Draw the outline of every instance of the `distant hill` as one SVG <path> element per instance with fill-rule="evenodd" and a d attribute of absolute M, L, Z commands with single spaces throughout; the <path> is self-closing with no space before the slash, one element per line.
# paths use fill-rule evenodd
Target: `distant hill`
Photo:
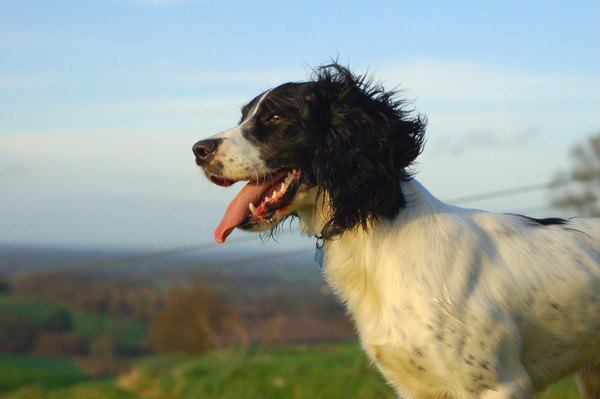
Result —
<path fill-rule="evenodd" d="M 162 304 L 172 288 L 206 284 L 226 297 L 231 310 L 238 314 L 251 342 L 262 342 L 268 338 L 273 343 L 308 342 L 328 341 L 353 338 L 355 334 L 351 323 L 327 286 L 309 248 L 280 250 L 275 246 L 260 248 L 223 247 L 219 250 L 202 251 L 142 260 L 143 253 L 134 251 L 86 250 L 82 249 L 72 250 L 36 247 L 0 247 L 0 264 L 4 265 L 5 273 L 12 277 L 11 291 L 21 298 L 40 297 L 57 303 L 71 304 L 86 312 L 140 319 L 149 322 L 152 315 Z M 270 335 L 264 331 L 267 322 L 277 326 Z M 25 300 L 23 308 L 29 307 L 33 300 Z"/>
<path fill-rule="evenodd" d="M 159 275 L 161 279 L 176 280 L 183 278 L 191 270 L 209 270 L 213 273 L 250 276 L 258 274 L 275 276 L 285 280 L 318 284 L 322 282 L 320 271 L 314 263 L 312 249 L 300 246 L 296 249 L 279 250 L 276 246 L 254 247 L 233 246 L 214 250 L 206 250 L 146 259 L 132 260 L 127 259 L 160 253 L 159 249 L 150 251 L 114 249 L 73 249 L 52 247 L 34 246 L 0 245 L 0 273 L 10 277 L 23 277 L 31 274 L 72 267 L 92 267 L 95 272 L 101 273 L 155 277 Z M 123 260 L 115 263 L 114 260 Z"/>

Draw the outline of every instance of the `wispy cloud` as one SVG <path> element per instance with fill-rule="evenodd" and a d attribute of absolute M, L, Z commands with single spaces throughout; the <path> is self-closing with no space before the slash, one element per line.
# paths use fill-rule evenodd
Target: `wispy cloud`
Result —
<path fill-rule="evenodd" d="M 485 131 L 470 131 L 460 135 L 445 135 L 438 137 L 435 141 L 433 150 L 446 153 L 457 155 L 463 154 L 470 151 L 477 150 L 497 151 L 500 149 L 527 149 L 542 133 L 540 129 L 536 128 L 529 128 L 520 131 L 503 134 L 497 132 Z"/>
<path fill-rule="evenodd" d="M 225 109 L 231 108 L 236 109 L 249 100 L 240 96 L 238 97 L 217 98 L 209 97 L 167 97 L 137 98 L 126 100 L 118 101 L 108 104 L 99 105 L 94 108 L 94 112 L 97 116 L 102 115 L 109 116 L 118 113 L 151 113 L 188 112 L 192 113 L 200 111 L 213 113 L 216 112 L 221 112 Z"/>
<path fill-rule="evenodd" d="M 524 145 L 538 139 L 541 134 L 558 136 L 568 123 L 569 133 L 585 132 L 600 125 L 600 119 L 595 111 L 600 107 L 600 76 L 569 73 L 547 73 L 501 68 L 474 62 L 437 59 L 419 59 L 375 69 L 374 76 L 390 88 L 396 86 L 407 90 L 404 94 L 407 98 L 415 100 L 414 107 L 429 117 L 428 148 L 449 154 L 459 155 L 467 151 L 484 150 L 487 145 L 495 145 L 505 149 L 515 149 L 509 144 L 520 142 Z M 65 121 L 65 128 L 80 128 L 90 131 L 90 120 L 105 129 L 145 132 L 176 129 L 183 131 L 193 129 L 204 133 L 227 127 L 229 123 L 235 123 L 239 106 L 249 100 L 260 91 L 286 81 L 307 79 L 311 72 L 310 67 L 298 65 L 298 68 L 271 69 L 184 71 L 169 67 L 160 75 L 139 74 L 133 79 L 141 88 L 150 85 L 172 88 L 179 85 L 185 87 L 186 95 L 167 94 L 147 97 L 133 91 L 125 98 L 103 98 L 75 104 L 56 102 L 36 110 L 40 129 L 45 118 L 50 122 L 43 125 L 57 132 L 61 127 L 57 121 Z M 39 87 L 49 82 L 25 77 L 0 77 L 0 88 L 18 88 Z M 96 82 L 91 76 L 86 85 L 119 88 L 124 76 L 114 76 L 112 81 L 100 76 Z M 16 127 L 27 129 L 26 119 L 8 123 L 2 131 L 10 132 Z M 25 109 L 17 109 L 6 114 L 10 122 L 12 115 L 28 116 L 31 112 Z M 226 88 L 226 96 L 221 94 L 220 86 Z"/>
<path fill-rule="evenodd" d="M 26 76 L 8 75 L 0 75 L 0 91 L 8 91 L 27 90 L 48 87 L 57 83 L 58 82 L 54 81 L 37 77 Z"/>
<path fill-rule="evenodd" d="M 541 101 L 545 103 L 549 101 L 567 99 L 595 100 L 600 102 L 600 76 L 590 76 L 579 74 L 531 72 L 500 68 L 475 62 L 432 59 L 423 59 L 409 62 L 376 72 L 378 76 L 386 77 L 388 82 L 409 89 L 409 93 L 415 95 L 420 99 L 432 101 L 475 102 L 481 103 L 515 101 L 523 102 L 530 101 Z"/>
<path fill-rule="evenodd" d="M 225 2 L 222 0 L 99 0 L 103 2 L 122 3 L 127 3 L 144 5 L 157 6 L 168 6 L 184 4 L 195 3 L 208 3 Z"/>
<path fill-rule="evenodd" d="M 218 84 L 235 85 L 240 84 L 263 85 L 273 85 L 284 82 L 298 80 L 307 80 L 311 72 L 308 67 L 300 68 L 279 69 L 271 70 L 266 69 L 260 70 L 230 71 L 201 71 L 190 73 L 171 73 L 153 77 L 153 79 L 164 83 L 185 84 L 199 84 L 203 85 L 207 84 L 214 85 Z"/>
<path fill-rule="evenodd" d="M 415 60 L 375 72 L 377 77 L 382 77 L 387 87 L 396 85 L 407 90 L 403 95 L 414 101 L 415 108 L 428 116 L 428 147 L 438 154 L 442 153 L 457 156 L 470 152 L 502 149 L 507 150 L 526 148 L 538 140 L 569 145 L 565 141 L 566 133 L 571 141 L 600 126 L 600 118 L 595 110 L 600 109 L 600 74 L 550 73 L 501 68 L 468 61 L 431 60 Z"/>
<path fill-rule="evenodd" d="M 14 178 L 19 177 L 29 172 L 29 168 L 25 164 L 13 163 L 4 163 L 0 165 L 0 176 L 10 178 Z"/>

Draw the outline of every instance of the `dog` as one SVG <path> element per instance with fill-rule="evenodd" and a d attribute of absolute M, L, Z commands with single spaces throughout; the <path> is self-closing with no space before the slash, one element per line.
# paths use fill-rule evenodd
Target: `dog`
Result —
<path fill-rule="evenodd" d="M 239 181 L 248 181 L 228 207 L 213 236 L 220 243 L 235 229 L 261 232 L 271 231 L 287 217 L 298 217 L 304 233 L 317 237 L 317 254 L 323 254 L 324 275 L 353 318 L 364 351 L 400 397 L 411 399 L 523 399 L 564 377 L 575 373 L 582 398 L 600 398 L 600 218 L 541 219 L 455 207 L 436 199 L 414 177 L 409 168 L 423 149 L 426 118 L 414 114 L 396 94 L 336 63 L 317 68 L 308 81 L 285 83 L 259 95 L 243 107 L 239 125 L 193 145 L 194 158 L 210 181 L 224 187 Z"/>

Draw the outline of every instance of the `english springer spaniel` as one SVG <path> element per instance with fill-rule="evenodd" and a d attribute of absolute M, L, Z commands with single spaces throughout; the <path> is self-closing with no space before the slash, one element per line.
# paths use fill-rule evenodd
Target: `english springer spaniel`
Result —
<path fill-rule="evenodd" d="M 438 200 L 413 178 L 408 168 L 423 149 L 425 120 L 411 113 L 396 95 L 334 63 L 317 69 L 310 81 L 283 84 L 261 94 L 244 106 L 239 125 L 193 145 L 196 162 L 213 183 L 226 187 L 240 181 L 248 181 L 229 205 L 213 237 L 222 243 L 235 228 L 253 231 L 271 230 L 289 216 L 299 217 L 304 233 L 317 237 L 317 254 L 324 253 L 324 275 L 353 316 L 363 349 L 400 396 L 409 399 L 459 399 L 466 398 L 505 399 L 527 398 L 563 377 L 575 373 L 583 399 L 600 398 L 600 219 L 539 219 L 456 207 Z"/>

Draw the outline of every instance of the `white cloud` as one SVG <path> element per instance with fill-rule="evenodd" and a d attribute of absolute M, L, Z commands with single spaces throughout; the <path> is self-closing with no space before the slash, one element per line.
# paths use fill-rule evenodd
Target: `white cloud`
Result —
<path fill-rule="evenodd" d="M 557 151 L 563 152 L 573 143 L 600 126 L 600 74 L 590 75 L 570 73 L 549 73 L 505 69 L 473 62 L 440 60 L 415 60 L 400 65 L 375 71 L 375 78 L 383 78 L 386 87 L 397 85 L 402 89 L 406 89 L 404 96 L 415 101 L 413 106 L 428 117 L 428 149 L 439 155 L 444 152 L 454 156 L 462 156 L 466 151 L 505 152 L 521 149 L 526 151 L 535 140 L 538 150 L 556 156 Z"/>
<path fill-rule="evenodd" d="M 36 77 L 26 76 L 4 75 L 0 77 L 0 91 L 17 90 L 25 90 L 41 88 L 47 87 L 55 84 L 58 82 L 49 80 Z"/>
<path fill-rule="evenodd" d="M 395 67 L 377 71 L 375 76 L 383 77 L 392 84 L 398 84 L 409 90 L 409 95 L 417 96 L 418 100 L 437 102 L 503 103 L 515 101 L 520 102 L 537 101 L 544 102 L 567 99 L 600 101 L 600 76 L 589 76 L 571 73 L 548 73 L 528 72 L 505 69 L 474 62 L 430 59 L 411 61 Z"/>
<path fill-rule="evenodd" d="M 264 86 L 265 89 L 284 82 L 307 80 L 311 72 L 309 68 L 306 67 L 302 68 L 286 69 L 266 70 L 220 71 L 206 71 L 190 73 L 174 73 L 156 76 L 151 79 L 166 83 L 179 84 L 218 85 L 236 86 L 239 85 L 253 85 Z"/>
<path fill-rule="evenodd" d="M 472 131 L 468 131 L 460 135 L 443 135 L 433 142 L 435 143 L 433 150 L 451 154 L 460 155 L 468 151 L 477 150 L 484 150 L 491 151 L 520 149 L 527 151 L 530 147 L 541 135 L 541 130 L 534 127 L 514 132 L 509 131 L 504 134 L 499 134 L 499 132 L 478 130 Z"/>
<path fill-rule="evenodd" d="M 196 97 L 161 97 L 141 98 L 119 101 L 108 104 L 104 104 L 93 107 L 93 113 L 97 116 L 104 115 L 108 117 L 117 113 L 127 114 L 136 113 L 156 113 L 183 112 L 196 113 L 200 111 L 209 113 L 222 112 L 228 109 L 236 109 L 249 100 L 241 97 L 218 98 Z M 92 110 L 89 106 L 83 106 L 81 111 Z"/>

